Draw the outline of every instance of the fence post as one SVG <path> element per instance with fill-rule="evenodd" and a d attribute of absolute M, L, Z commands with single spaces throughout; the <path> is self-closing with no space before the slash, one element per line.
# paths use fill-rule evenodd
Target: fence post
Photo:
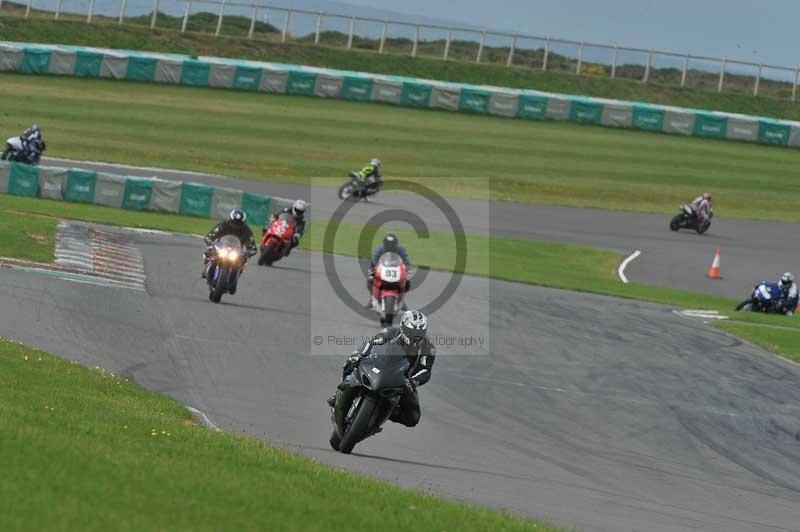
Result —
<path fill-rule="evenodd" d="M 292 10 L 290 9 L 291 10 L 287 10 L 283 29 L 281 43 L 285 43 L 287 39 L 290 22 L 291 20 Z"/>
<path fill-rule="evenodd" d="M 320 12 L 317 17 L 315 33 L 315 37 L 314 44 L 318 45 L 320 41 L 320 34 L 323 14 L 324 13 Z"/>
<path fill-rule="evenodd" d="M 55 21 L 59 19 L 62 2 L 62 0 L 58 0 L 54 17 Z"/>
<path fill-rule="evenodd" d="M 507 66 L 511 66 L 513 61 L 513 58 L 517 42 L 517 37 L 516 33 L 513 37 L 508 56 L 507 61 Z"/>
<path fill-rule="evenodd" d="M 248 35 L 248 39 L 253 39 L 254 33 L 257 14 L 257 6 L 253 5 L 252 12 L 251 20 Z"/>
<path fill-rule="evenodd" d="M 798 83 L 800 76 L 800 67 L 799 67 L 795 69 L 795 73 L 792 91 L 792 102 L 796 101 Z"/>
<path fill-rule="evenodd" d="M 448 30 L 448 33 L 444 51 L 443 58 L 444 60 L 448 60 L 449 52 L 451 44 L 452 36 L 452 28 Z"/>
<path fill-rule="evenodd" d="M 578 59 L 576 69 L 576 74 L 580 74 L 581 72 L 582 65 L 583 61 L 584 47 L 584 43 L 582 41 L 579 46 L 578 55 Z"/>
<path fill-rule="evenodd" d="M 615 78 L 618 58 L 618 45 L 615 45 L 612 54 L 612 62 L 611 79 Z"/>
<path fill-rule="evenodd" d="M 123 24 L 124 16 L 127 4 L 127 0 L 122 0 L 122 4 L 121 4 L 118 22 L 119 24 Z"/>
<path fill-rule="evenodd" d="M 476 63 L 480 63 L 481 61 L 483 51 L 485 44 L 486 35 L 486 31 L 481 32 L 481 38 L 480 40 L 479 47 L 476 59 Z"/>
<path fill-rule="evenodd" d="M 181 33 L 185 32 L 187 27 L 189 17 L 192 3 L 190 0 L 189 2 L 187 2 L 183 19 L 181 29 Z"/>
<path fill-rule="evenodd" d="M 220 7 L 217 24 L 215 32 L 215 37 L 218 37 L 220 33 L 224 15 L 224 11 L 226 2 L 226 0 L 222 0 Z"/>
<path fill-rule="evenodd" d="M 685 55 L 684 63 L 682 72 L 681 83 L 681 87 L 685 87 L 687 79 L 689 61 L 690 59 L 690 54 Z"/>
<path fill-rule="evenodd" d="M 652 49 L 651 49 L 649 50 L 648 51 L 648 57 L 643 79 L 643 83 L 648 83 L 649 79 L 649 77 L 652 65 L 653 53 Z"/>
<path fill-rule="evenodd" d="M 420 35 L 420 25 L 417 25 L 416 28 L 415 38 L 414 41 L 411 55 L 412 57 L 416 57 L 417 56 L 418 46 Z"/>
<path fill-rule="evenodd" d="M 87 23 L 91 23 L 92 21 L 93 15 L 93 11 L 95 0 L 90 0 L 88 8 L 87 19 Z"/>
<path fill-rule="evenodd" d="M 29 18 L 32 6 L 32 0 L 28 0 L 25 16 L 26 19 Z"/>
<path fill-rule="evenodd" d="M 550 37 L 548 36 L 545 41 L 545 49 L 543 59 L 542 70 L 545 71 L 547 70 L 549 56 L 550 46 Z"/>
<path fill-rule="evenodd" d="M 354 37 L 355 21 L 355 17 L 352 17 L 350 21 L 349 32 L 347 44 L 347 49 L 351 49 L 352 47 Z"/>
<path fill-rule="evenodd" d="M 760 81 L 762 74 L 763 64 L 760 64 L 758 70 L 754 86 L 753 97 L 758 96 L 759 87 L 760 85 Z"/>
<path fill-rule="evenodd" d="M 158 12 L 160 4 L 160 0 L 154 0 L 154 6 L 152 15 L 151 20 L 150 29 L 154 29 L 156 25 L 157 17 Z"/>
<path fill-rule="evenodd" d="M 724 81 L 724 77 L 726 64 L 726 60 L 724 57 L 722 60 L 719 78 L 718 87 L 718 92 L 722 92 Z"/>
<path fill-rule="evenodd" d="M 383 54 L 387 34 L 388 26 L 388 21 L 384 21 L 381 38 L 380 41 L 379 50 L 378 54 Z"/>

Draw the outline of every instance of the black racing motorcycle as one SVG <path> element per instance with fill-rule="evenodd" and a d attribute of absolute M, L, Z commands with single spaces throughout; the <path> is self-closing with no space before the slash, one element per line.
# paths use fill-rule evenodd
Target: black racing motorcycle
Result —
<path fill-rule="evenodd" d="M 680 206 L 680 213 L 672 218 L 670 222 L 670 230 L 677 231 L 682 228 L 696 230 L 698 234 L 704 234 L 710 227 L 713 216 L 713 210 L 709 210 L 709 214 L 706 218 L 702 218 L 687 205 Z"/>
<path fill-rule="evenodd" d="M 370 201 L 380 190 L 382 183 L 380 179 L 373 176 L 367 178 L 362 182 L 358 174 L 354 172 L 350 174 L 351 180 L 342 185 L 339 189 L 338 195 L 341 200 L 353 200 L 357 201 L 361 200 Z"/>
<path fill-rule="evenodd" d="M 240 241 L 235 235 L 225 235 L 215 241 L 212 247 L 212 253 L 207 272 L 207 280 L 209 288 L 209 298 L 212 302 L 219 303 L 223 294 L 228 293 L 232 295 L 236 293 L 239 279 L 246 268 L 247 254 Z"/>
<path fill-rule="evenodd" d="M 329 441 L 332 448 L 345 454 L 350 454 L 356 444 L 381 431 L 381 427 L 388 419 L 397 406 L 405 387 L 409 385 L 407 374 L 410 368 L 410 364 L 402 347 L 395 344 L 373 345 L 370 355 L 360 360 L 358 364 L 344 380 L 342 388 L 337 393 L 335 405 L 332 411 L 332 420 L 334 428 Z"/>

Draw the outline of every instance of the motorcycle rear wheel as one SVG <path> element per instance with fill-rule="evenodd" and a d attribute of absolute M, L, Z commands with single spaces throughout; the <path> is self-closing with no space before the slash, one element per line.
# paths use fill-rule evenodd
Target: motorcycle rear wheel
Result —
<path fill-rule="evenodd" d="M 377 406 L 377 402 L 375 398 L 366 396 L 361 401 L 358 407 L 358 411 L 355 415 L 354 419 L 341 439 L 338 450 L 344 454 L 350 454 L 357 443 L 363 440 L 366 436 L 369 429 L 369 425 Z"/>

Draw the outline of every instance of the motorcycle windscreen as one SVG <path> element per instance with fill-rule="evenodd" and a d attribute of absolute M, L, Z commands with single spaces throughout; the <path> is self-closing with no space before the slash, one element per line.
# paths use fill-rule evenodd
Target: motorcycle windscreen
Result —
<path fill-rule="evenodd" d="M 378 390 L 392 388 L 401 388 L 405 385 L 406 373 L 410 366 L 404 350 L 396 344 L 389 344 L 380 346 L 374 346 L 369 356 L 361 361 L 360 366 L 361 374 L 367 376 L 373 390 Z"/>

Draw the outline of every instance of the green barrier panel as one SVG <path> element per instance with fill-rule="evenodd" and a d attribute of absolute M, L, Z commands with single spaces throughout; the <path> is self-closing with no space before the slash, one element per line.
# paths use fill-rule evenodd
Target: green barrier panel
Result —
<path fill-rule="evenodd" d="M 99 53 L 79 50 L 76 55 L 75 76 L 82 77 L 99 77 L 103 58 L 103 55 Z"/>
<path fill-rule="evenodd" d="M 204 62 L 192 60 L 185 60 L 183 63 L 181 78 L 181 84 L 195 86 L 208 86 L 209 82 L 210 64 Z"/>
<path fill-rule="evenodd" d="M 125 181 L 125 186 L 124 195 L 121 208 L 129 210 L 149 210 L 151 202 L 153 183 L 151 180 L 143 179 L 137 179 L 128 177 Z"/>
<path fill-rule="evenodd" d="M 46 49 L 30 48 L 25 48 L 21 70 L 23 73 L 32 74 L 45 74 L 49 72 L 49 68 L 51 53 L 51 51 Z"/>
<path fill-rule="evenodd" d="M 97 176 L 96 172 L 73 169 L 69 169 L 67 173 L 66 187 L 64 193 L 64 199 L 68 201 L 90 203 L 94 203 Z"/>
<path fill-rule="evenodd" d="M 8 183 L 8 194 L 19 196 L 26 196 L 33 197 L 37 196 L 39 187 L 39 167 L 18 163 L 12 163 Z"/>
<path fill-rule="evenodd" d="M 213 188 L 208 186 L 192 183 L 182 183 L 180 205 L 180 214 L 184 214 L 209 218 L 211 215 L 213 192 Z"/>
<path fill-rule="evenodd" d="M 367 101 L 371 100 L 374 82 L 373 79 L 369 78 L 353 76 L 344 77 L 341 93 L 341 98 L 356 101 Z"/>
<path fill-rule="evenodd" d="M 569 121 L 591 124 L 600 124 L 602 118 L 603 106 L 601 103 L 579 100 L 572 100 L 570 107 Z"/>
<path fill-rule="evenodd" d="M 257 91 L 260 84 L 262 72 L 261 68 L 249 67 L 238 65 L 236 69 L 233 82 L 233 88 L 243 90 L 248 90 Z"/>
<path fill-rule="evenodd" d="M 429 107 L 432 93 L 432 86 L 427 84 L 408 82 L 404 82 L 401 95 L 400 104 L 404 106 L 415 107 Z"/>
<path fill-rule="evenodd" d="M 484 114 L 488 112 L 491 96 L 489 92 L 484 90 L 466 88 L 462 87 L 459 102 L 459 110 Z"/>
<path fill-rule="evenodd" d="M 298 95 L 313 96 L 315 91 L 317 77 L 316 73 L 307 72 L 296 70 L 291 70 L 289 73 L 287 83 L 287 94 Z"/>
<path fill-rule="evenodd" d="M 758 142 L 766 144 L 774 144 L 784 146 L 788 145 L 791 132 L 791 126 L 787 124 L 783 124 L 765 120 L 760 120 L 759 123 Z"/>
<path fill-rule="evenodd" d="M 645 106 L 640 106 L 636 105 L 633 112 L 632 127 L 639 129 L 653 131 L 663 131 L 665 111 Z"/>
<path fill-rule="evenodd" d="M 727 117 L 700 112 L 696 114 L 695 124 L 693 134 L 695 136 L 713 138 L 725 138 L 727 131 Z"/>
<path fill-rule="evenodd" d="M 126 74 L 126 80 L 141 81 L 153 81 L 155 77 L 157 59 L 153 58 L 136 56 L 129 56 Z"/>
<path fill-rule="evenodd" d="M 519 96 L 519 105 L 517 115 L 518 118 L 527 119 L 544 120 L 545 118 L 548 104 L 548 97 L 535 95 L 526 95 L 524 94 Z"/>
<path fill-rule="evenodd" d="M 242 199 L 242 209 L 246 212 L 248 221 L 252 225 L 263 226 L 269 218 L 271 197 L 267 196 L 253 194 L 245 192 Z"/>

